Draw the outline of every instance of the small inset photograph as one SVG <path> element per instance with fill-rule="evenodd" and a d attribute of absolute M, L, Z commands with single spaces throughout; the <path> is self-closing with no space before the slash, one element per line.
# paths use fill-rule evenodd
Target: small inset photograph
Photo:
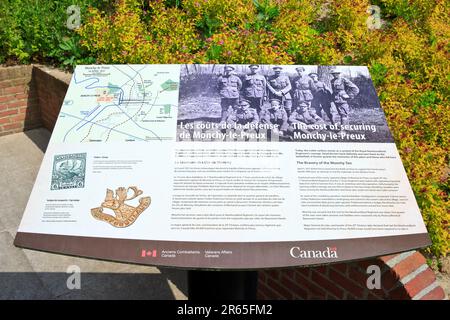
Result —
<path fill-rule="evenodd" d="M 224 65 L 182 65 L 181 72 L 177 126 L 177 141 L 225 141 L 256 141 L 353 142 L 393 142 L 386 120 L 368 71 L 367 67 L 349 66 L 272 65 Z"/>

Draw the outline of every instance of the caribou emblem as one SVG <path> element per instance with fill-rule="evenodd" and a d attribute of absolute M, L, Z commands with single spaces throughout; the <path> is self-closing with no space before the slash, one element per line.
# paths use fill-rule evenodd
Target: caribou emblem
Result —
<path fill-rule="evenodd" d="M 147 209 L 151 202 L 151 197 L 141 197 L 139 200 L 139 204 L 136 208 L 125 203 L 124 202 L 132 200 L 144 193 L 135 186 L 132 186 L 127 189 L 123 187 L 116 188 L 115 196 L 113 190 L 107 189 L 105 200 L 101 205 L 101 207 L 91 209 L 92 216 L 97 219 L 108 223 L 115 227 L 120 228 L 127 227 L 134 223 L 140 214 Z M 114 212 L 115 216 L 109 214 L 103 213 L 103 208 L 111 209 Z M 131 189 L 134 193 L 128 198 L 128 194 Z"/>

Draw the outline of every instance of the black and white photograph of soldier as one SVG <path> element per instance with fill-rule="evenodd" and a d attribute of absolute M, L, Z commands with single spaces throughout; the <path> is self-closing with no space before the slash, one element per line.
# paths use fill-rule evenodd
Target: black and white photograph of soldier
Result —
<path fill-rule="evenodd" d="M 294 86 L 293 90 L 294 94 L 294 107 L 296 108 L 300 106 L 304 106 L 304 110 L 308 113 L 308 117 L 312 117 L 314 121 L 319 120 L 318 116 L 314 114 L 311 114 L 311 102 L 313 99 L 313 81 L 306 72 L 305 67 L 301 66 L 295 69 L 298 75 L 294 79 Z"/>
<path fill-rule="evenodd" d="M 181 72 L 177 126 L 177 141 L 258 141 L 349 142 L 393 142 L 381 107 L 367 68 L 356 66 L 267 65 L 250 64 L 246 65 L 216 65 L 181 65 Z"/>
<path fill-rule="evenodd" d="M 267 86 L 268 96 L 269 100 L 274 99 L 278 99 L 285 109 L 288 115 L 290 114 L 292 107 L 292 97 L 291 93 L 292 89 L 291 82 L 288 76 L 282 74 L 283 67 L 279 66 L 275 66 L 271 68 L 273 69 L 273 74 L 268 75 L 268 81 Z"/>
<path fill-rule="evenodd" d="M 270 104 L 265 111 L 261 113 L 261 123 L 273 124 L 277 126 L 273 129 L 271 129 L 271 134 L 273 133 L 274 135 L 283 136 L 285 135 L 289 127 L 288 122 L 288 117 L 287 113 L 285 109 L 281 104 L 279 99 L 271 99 Z M 271 136 L 267 138 L 271 139 Z"/>
<path fill-rule="evenodd" d="M 313 98 L 311 102 L 311 110 L 318 116 L 325 120 L 325 119 L 329 120 L 331 124 L 335 123 L 331 110 L 332 94 L 329 88 L 328 89 L 324 82 L 319 80 L 319 75 L 314 72 L 309 74 L 309 77 L 313 80 L 312 91 Z M 324 118 L 325 115 L 328 118 Z"/>
<path fill-rule="evenodd" d="M 240 91 L 242 87 L 242 82 L 239 77 L 232 73 L 235 68 L 232 66 L 225 66 L 223 74 L 218 77 L 217 84 L 217 90 L 220 95 L 221 101 L 220 100 L 221 108 L 221 121 L 224 122 L 226 121 L 229 109 L 234 107 L 239 103 Z"/>
<path fill-rule="evenodd" d="M 259 66 L 254 64 L 248 66 L 250 71 L 244 76 L 243 83 L 243 97 L 250 102 L 250 106 L 257 111 L 258 115 L 260 115 L 262 106 L 264 101 L 263 99 L 266 97 L 266 79 L 263 75 L 258 72 Z"/>

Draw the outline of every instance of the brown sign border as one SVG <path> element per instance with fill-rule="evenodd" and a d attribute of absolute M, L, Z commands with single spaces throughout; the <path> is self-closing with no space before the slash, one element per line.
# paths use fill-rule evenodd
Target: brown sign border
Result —
<path fill-rule="evenodd" d="M 253 242 L 191 242 L 121 239 L 59 235 L 18 232 L 15 239 L 14 244 L 19 247 L 77 256 L 99 259 L 163 267 L 171 267 L 189 269 L 234 270 L 260 269 L 303 266 L 357 260 L 400 252 L 428 246 L 432 243 L 427 233 L 379 237 L 344 239 L 309 241 Z M 337 257 L 295 258 L 290 255 L 291 247 L 298 247 L 295 251 L 305 250 L 324 251 L 328 248 L 336 248 Z M 211 251 L 209 257 L 205 257 L 205 250 Z"/>

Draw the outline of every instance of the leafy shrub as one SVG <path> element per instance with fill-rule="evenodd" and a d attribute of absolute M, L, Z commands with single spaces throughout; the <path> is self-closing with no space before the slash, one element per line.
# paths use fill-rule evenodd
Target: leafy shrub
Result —
<path fill-rule="evenodd" d="M 108 0 L 82 0 L 78 1 L 70 0 L 1 0 L 0 5 L 0 41 L 2 45 L 0 49 L 0 63 L 8 62 L 13 63 L 47 62 L 62 65 L 73 66 L 79 63 L 96 61 L 89 58 L 89 53 L 81 48 L 79 44 L 79 36 L 73 31 L 67 28 L 68 15 L 66 11 L 69 6 L 76 5 L 81 8 L 81 18 L 89 5 L 106 6 Z"/>
<path fill-rule="evenodd" d="M 251 0 L 237 0 L 233 1 L 221 0 L 186 0 L 182 2 L 183 8 L 187 15 L 196 25 L 203 36 L 207 38 L 218 32 L 226 30 L 230 28 L 243 28 L 248 24 L 255 20 L 256 9 Z"/>
<path fill-rule="evenodd" d="M 292 63 L 291 57 L 280 46 L 273 32 L 262 30 L 231 29 L 214 35 L 207 40 L 207 49 L 197 54 L 196 58 L 196 62 L 205 63 L 234 63 L 238 64 L 249 63 Z"/>
<path fill-rule="evenodd" d="M 192 61 L 193 55 L 189 52 L 198 49 L 200 44 L 194 21 L 189 18 L 186 13 L 174 7 L 165 7 L 162 1 L 155 1 L 150 4 L 150 12 L 143 12 L 140 7 L 140 1 L 126 0 L 117 1 L 115 14 L 108 15 L 95 8 L 91 8 L 88 13 L 87 23 L 80 28 L 79 33 L 82 38 L 82 45 L 95 55 L 100 63 L 179 63 Z M 148 24 L 144 22 L 150 13 L 152 18 Z"/>

